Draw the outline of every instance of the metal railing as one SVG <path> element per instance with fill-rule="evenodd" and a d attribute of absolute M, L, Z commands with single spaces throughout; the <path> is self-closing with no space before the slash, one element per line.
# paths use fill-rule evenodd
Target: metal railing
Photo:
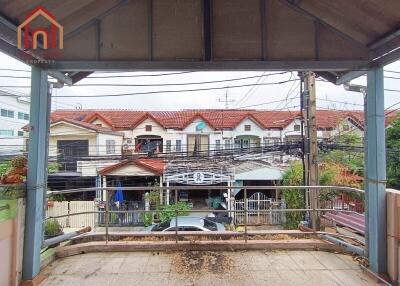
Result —
<path fill-rule="evenodd" d="M 194 189 L 197 190 L 228 190 L 239 189 L 243 190 L 244 198 L 244 210 L 235 210 L 228 208 L 227 210 L 201 209 L 192 209 L 188 212 L 205 213 L 227 213 L 231 215 L 244 212 L 244 224 L 243 239 L 246 244 L 248 240 L 248 215 L 250 211 L 247 206 L 247 190 L 293 190 L 304 191 L 312 189 L 321 190 L 321 189 L 348 192 L 355 192 L 363 194 L 364 191 L 356 188 L 340 186 L 248 186 L 244 187 L 226 186 L 171 186 L 169 187 L 124 187 L 123 190 L 128 191 L 157 191 L 162 192 L 165 190 L 172 191 L 176 204 L 178 201 L 178 192 L 181 190 L 189 191 Z M 105 192 L 105 211 L 95 211 L 71 213 L 65 215 L 53 216 L 48 217 L 44 220 L 50 219 L 54 219 L 79 215 L 88 214 L 101 214 L 105 215 L 105 240 L 107 244 L 110 237 L 110 214 L 133 214 L 144 215 L 147 213 L 155 214 L 153 213 L 170 212 L 174 213 L 175 227 L 175 242 L 178 243 L 180 237 L 196 235 L 200 236 L 205 234 L 203 233 L 199 234 L 186 232 L 178 230 L 179 226 L 179 209 L 171 210 L 110 210 L 110 194 L 121 187 L 107 187 L 105 188 L 87 188 L 48 192 L 48 196 L 59 194 L 100 191 Z M 307 214 L 309 218 L 311 213 L 320 216 L 325 212 L 338 212 L 350 214 L 355 214 L 356 212 L 349 210 L 340 210 L 333 208 L 303 208 L 299 209 L 279 209 L 257 210 L 257 212 L 264 213 L 271 213 L 275 212 L 282 213 L 303 213 L 305 218 Z M 156 235 L 171 235 L 162 233 Z M 147 235 L 152 237 L 152 232 Z"/>

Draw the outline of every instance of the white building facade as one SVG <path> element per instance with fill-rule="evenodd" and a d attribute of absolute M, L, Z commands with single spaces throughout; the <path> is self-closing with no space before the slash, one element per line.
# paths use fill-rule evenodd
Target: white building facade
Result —
<path fill-rule="evenodd" d="M 23 132 L 22 127 L 29 123 L 29 117 L 30 103 L 28 99 L 9 92 L 0 90 L 0 140 L 1 146 L 0 151 L 0 155 L 14 155 L 22 153 L 24 150 Z"/>

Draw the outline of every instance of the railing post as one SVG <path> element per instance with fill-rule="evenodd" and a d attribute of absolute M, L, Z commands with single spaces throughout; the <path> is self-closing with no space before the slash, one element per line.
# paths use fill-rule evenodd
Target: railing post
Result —
<path fill-rule="evenodd" d="M 175 190 L 175 226 L 176 224 L 175 229 L 175 233 L 176 245 L 178 242 L 178 210 L 177 206 L 178 198 L 178 190 Z"/>
<path fill-rule="evenodd" d="M 247 239 L 248 239 L 247 235 L 247 231 L 248 215 L 248 207 L 247 202 L 248 204 L 247 197 L 247 190 L 245 187 L 244 192 L 244 205 L 245 221 L 245 243 L 247 243 Z"/>
<path fill-rule="evenodd" d="M 105 219 L 106 235 L 106 244 L 108 243 L 109 239 L 109 192 L 106 188 L 105 193 L 106 191 L 106 196 L 105 213 Z"/>

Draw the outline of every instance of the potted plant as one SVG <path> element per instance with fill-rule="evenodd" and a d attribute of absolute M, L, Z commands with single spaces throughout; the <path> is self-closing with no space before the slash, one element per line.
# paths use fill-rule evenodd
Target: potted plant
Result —
<path fill-rule="evenodd" d="M 44 225 L 44 240 L 49 239 L 60 235 L 63 234 L 62 228 L 58 221 L 55 219 L 49 219 L 48 221 L 47 219 Z"/>

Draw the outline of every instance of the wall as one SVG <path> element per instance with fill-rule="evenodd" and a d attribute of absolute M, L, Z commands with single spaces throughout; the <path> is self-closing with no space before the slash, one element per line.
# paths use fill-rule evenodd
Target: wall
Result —
<path fill-rule="evenodd" d="M 122 152 L 123 136 L 119 136 L 110 134 L 105 134 L 99 133 L 97 138 L 98 150 L 98 155 L 102 156 L 111 155 L 109 156 L 116 155 L 121 155 Z M 106 149 L 106 141 L 108 140 L 114 140 L 115 142 L 115 153 L 111 154 L 107 154 Z"/>
<path fill-rule="evenodd" d="M 29 120 L 24 120 L 18 119 L 18 112 L 23 112 L 29 114 L 30 104 L 26 99 L 18 98 L 14 96 L 1 96 L 1 95 L 8 94 L 0 90 L 0 109 L 5 109 L 14 111 L 14 117 L 12 118 L 0 116 L 0 129 L 14 130 L 14 135 L 10 137 L 8 136 L 0 135 L 2 145 L 9 145 L 6 147 L 3 146 L 0 150 L 0 154 L 13 154 L 22 152 L 24 149 L 24 143 L 23 136 L 18 136 L 18 131 L 22 131 L 22 127 L 29 123 Z"/>
<path fill-rule="evenodd" d="M 387 196 L 387 254 L 388 272 L 390 279 L 393 283 L 393 285 L 397 285 L 400 281 L 400 191 L 391 189 L 387 189 Z"/>
<path fill-rule="evenodd" d="M 92 160 L 88 161 L 77 161 L 77 172 L 81 173 L 82 176 L 97 176 L 98 174 L 98 170 L 100 170 L 108 166 L 116 164 L 121 161 L 117 160 L 99 160 L 93 161 L 95 160 Z"/>
<path fill-rule="evenodd" d="M 51 126 L 50 128 L 49 147 L 49 156 L 57 156 L 57 140 L 89 140 L 89 156 L 93 156 L 97 155 L 97 136 L 96 132 L 89 131 L 89 130 L 72 125 L 63 123 L 59 123 Z"/>
<path fill-rule="evenodd" d="M 25 199 L 21 198 L 20 199 L 0 200 L 0 206 L 9 205 L 11 209 L 0 211 L 0 252 L 1 256 L 0 263 L 0 286 L 18 286 L 21 279 L 22 268 L 24 227 L 25 217 Z"/>

